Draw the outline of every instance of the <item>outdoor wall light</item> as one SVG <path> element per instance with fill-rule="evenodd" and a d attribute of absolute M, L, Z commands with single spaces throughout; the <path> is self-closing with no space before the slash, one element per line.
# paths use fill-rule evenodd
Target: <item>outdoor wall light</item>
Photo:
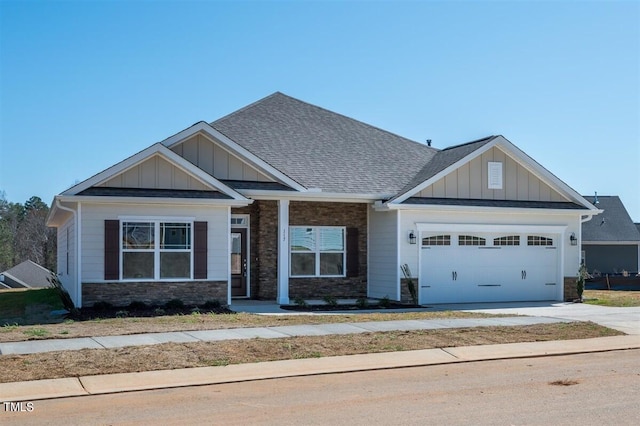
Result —
<path fill-rule="evenodd" d="M 571 233 L 570 238 L 570 242 L 572 246 L 576 246 L 577 244 L 577 239 L 575 235 L 575 233 Z"/>
<path fill-rule="evenodd" d="M 408 236 L 408 240 L 410 244 L 416 244 L 417 240 L 417 238 L 413 230 L 410 230 Z"/>

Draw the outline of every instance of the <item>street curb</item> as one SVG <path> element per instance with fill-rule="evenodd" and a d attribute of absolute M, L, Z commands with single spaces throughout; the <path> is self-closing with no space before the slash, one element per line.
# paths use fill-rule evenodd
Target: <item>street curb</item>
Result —
<path fill-rule="evenodd" d="M 589 339 L 539 342 L 530 342 L 494 345 L 474 346 L 354 355 L 231 365 L 222 367 L 203 367 L 130 373 L 123 373 L 7 383 L 0 383 L 0 402 L 30 401 L 78 396 L 93 395 L 229 383 L 290 377 L 294 377 L 412 367 L 493 360 L 567 355 L 635 349 L 640 349 L 640 335 L 626 335 Z"/>

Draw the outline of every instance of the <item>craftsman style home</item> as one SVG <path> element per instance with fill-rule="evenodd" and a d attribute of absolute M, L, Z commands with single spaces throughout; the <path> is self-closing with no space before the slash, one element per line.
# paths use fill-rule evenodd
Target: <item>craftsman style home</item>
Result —
<path fill-rule="evenodd" d="M 277 92 L 212 123 L 200 122 L 147 148 L 55 196 L 47 224 L 58 229 L 58 275 L 78 306 L 90 306 L 100 300 L 123 306 L 133 301 L 161 302 L 176 298 L 190 304 L 216 299 L 231 304 L 235 298 L 256 298 L 286 304 L 295 298 L 370 298 L 410 299 L 401 266 L 408 265 L 421 304 L 464 302 L 562 300 L 571 296 L 579 263 L 581 223 L 601 211 L 501 135 L 493 136 L 441 150 L 405 138 Z"/>

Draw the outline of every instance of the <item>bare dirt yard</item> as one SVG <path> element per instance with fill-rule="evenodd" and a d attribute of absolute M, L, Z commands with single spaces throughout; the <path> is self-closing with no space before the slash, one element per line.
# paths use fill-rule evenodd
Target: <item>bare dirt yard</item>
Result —
<path fill-rule="evenodd" d="M 393 332 L 269 339 L 259 339 L 178 344 L 174 343 L 113 349 L 91 349 L 22 355 L 0 355 L 0 382 L 8 382 L 89 375 L 237 364 L 287 359 L 323 357 L 354 354 L 399 351 L 473 345 L 593 338 L 624 334 L 589 322 L 565 323 L 507 327 L 479 327 L 475 328 Z M 191 313 L 150 317 L 125 316 L 120 318 L 99 318 L 87 320 L 61 320 L 57 323 L 39 324 L 26 316 L 28 305 L 15 309 L 16 302 L 5 299 L 5 310 L 15 310 L 32 326 L 0 321 L 0 342 L 134 334 L 152 332 L 185 331 L 309 324 L 425 319 L 490 317 L 495 315 L 454 311 L 431 311 L 403 313 L 389 311 L 340 315 L 307 314 L 268 316 L 240 313 Z M 584 295 L 587 300 L 615 306 L 639 306 L 640 292 L 597 292 L 589 290 Z"/>
<path fill-rule="evenodd" d="M 0 355 L 0 382 L 8 382 L 89 375 L 224 365 L 289 359 L 323 357 L 354 354 L 397 351 L 473 345 L 591 338 L 624 334 L 595 324 L 578 322 L 510 327 L 486 327 L 424 331 L 369 333 L 354 335 L 339 335 L 285 338 L 281 339 L 259 339 L 179 344 L 175 343 L 114 349 L 88 349 L 76 351 L 65 351 L 23 355 Z M 317 321 L 319 317 L 304 317 L 307 321 L 312 318 Z M 291 321 L 300 321 L 303 319 L 292 317 Z"/>

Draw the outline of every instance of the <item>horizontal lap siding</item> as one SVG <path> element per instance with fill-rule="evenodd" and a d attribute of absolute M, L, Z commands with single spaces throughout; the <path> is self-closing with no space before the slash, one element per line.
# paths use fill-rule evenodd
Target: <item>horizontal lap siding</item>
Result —
<path fill-rule="evenodd" d="M 370 230 L 369 243 L 369 259 L 370 265 L 368 283 L 368 296 L 380 298 L 387 297 L 394 299 L 398 299 L 398 276 L 399 272 L 397 244 L 397 221 L 398 211 L 382 212 L 372 211 L 369 216 L 369 226 Z"/>
<path fill-rule="evenodd" d="M 77 301 L 76 286 L 76 254 L 75 244 L 76 240 L 75 227 L 75 221 L 72 217 L 59 228 L 57 234 L 58 253 L 57 260 L 57 268 L 58 278 L 74 301 Z M 69 255 L 68 271 L 67 268 L 67 250 Z"/>
<path fill-rule="evenodd" d="M 83 204 L 81 209 L 82 223 L 82 245 L 83 257 L 82 278 L 83 282 L 99 282 L 104 281 L 104 220 L 116 220 L 121 216 L 160 217 L 193 217 L 197 221 L 208 221 L 208 280 L 228 280 L 228 221 L 228 207 L 206 207 L 144 206 L 122 205 L 95 205 Z"/>

